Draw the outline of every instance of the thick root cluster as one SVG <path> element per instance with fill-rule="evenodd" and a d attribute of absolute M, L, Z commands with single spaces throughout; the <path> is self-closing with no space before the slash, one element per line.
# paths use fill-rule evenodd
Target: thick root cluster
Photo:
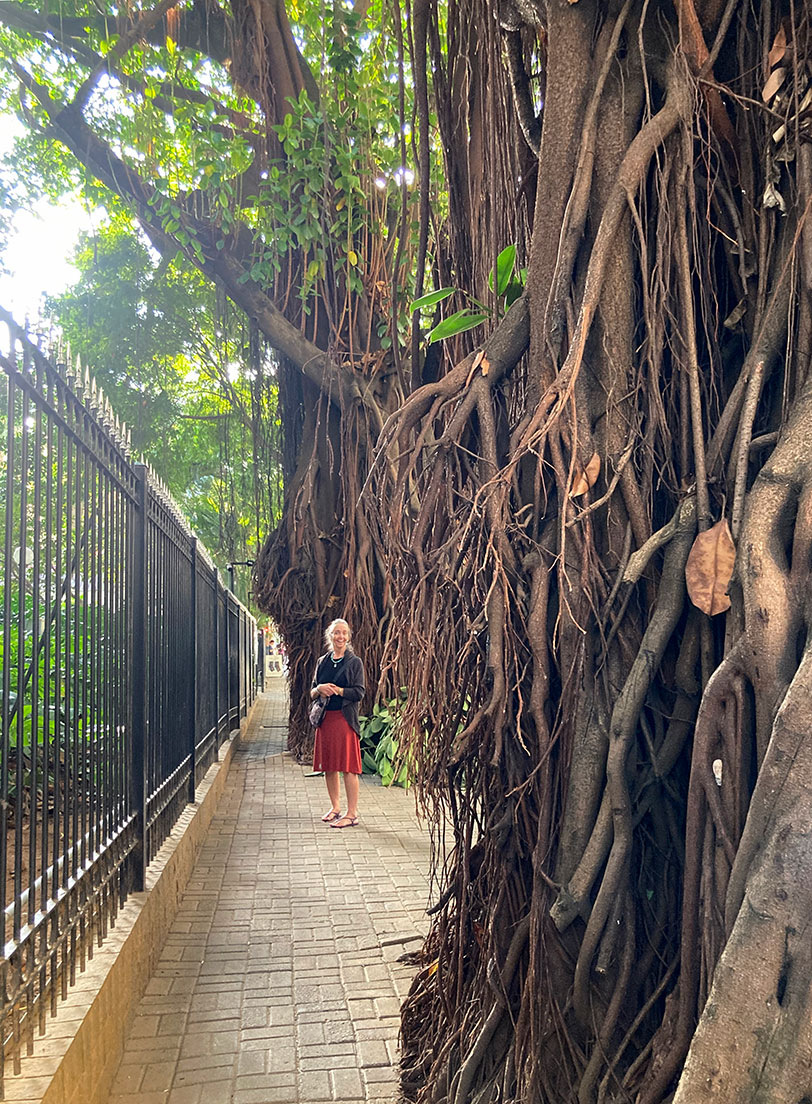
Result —
<path fill-rule="evenodd" d="M 776 3 L 754 10 L 732 3 L 683 4 L 652 61 L 653 23 L 671 18 L 663 5 L 549 5 L 544 26 L 545 99 L 528 291 L 487 344 L 439 380 L 416 391 L 385 427 L 364 497 L 387 558 L 394 612 L 384 663 L 409 694 L 400 732 L 417 771 L 421 797 L 437 822 L 438 901 L 432 933 L 403 1014 L 404 1086 L 410 1098 L 434 1104 L 501 1101 L 663 1101 L 673 1093 L 691 1048 L 677 1100 L 694 1100 L 697 1084 L 718 1084 L 715 1099 L 796 1102 L 810 1087 L 805 1011 L 811 973 L 797 942 L 810 908 L 806 890 L 775 877 L 776 865 L 807 837 L 808 782 L 800 715 L 809 694 L 809 586 L 812 495 L 810 189 L 806 115 L 796 110 L 809 81 L 809 12 L 786 16 Z M 722 614 L 694 605 L 686 588 L 686 562 L 697 538 L 726 517 L 737 549 L 735 576 L 706 584 L 732 603 Z M 776 996 L 769 1011 L 737 1016 L 748 1041 L 728 1050 L 723 1007 L 743 1000 L 746 956 L 762 945 L 759 985 Z M 796 92 L 760 112 L 752 110 L 779 60 Z M 747 918 L 775 883 L 785 895 L 768 923 Z M 574 58 L 588 75 L 559 102 L 561 81 Z M 562 129 L 576 120 L 580 143 L 569 149 Z M 730 1056 L 720 1074 L 713 1063 L 721 1050 Z M 777 1050 L 758 1044 L 773 1031 Z"/>

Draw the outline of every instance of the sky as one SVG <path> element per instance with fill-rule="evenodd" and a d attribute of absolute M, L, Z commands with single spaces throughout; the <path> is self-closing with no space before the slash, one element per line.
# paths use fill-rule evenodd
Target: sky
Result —
<path fill-rule="evenodd" d="M 80 231 L 90 229 L 90 214 L 78 203 L 66 203 L 57 207 L 44 200 L 34 205 L 32 210 L 18 211 L 14 221 L 14 234 L 3 250 L 2 261 L 7 273 L 0 274 L 0 305 L 12 314 L 21 325 L 28 318 L 33 322 L 41 317 L 43 296 L 60 292 L 77 279 L 77 272 L 69 260 Z M 5 154 L 11 147 L 15 135 L 21 132 L 21 126 L 14 117 L 0 115 L 0 154 Z"/>

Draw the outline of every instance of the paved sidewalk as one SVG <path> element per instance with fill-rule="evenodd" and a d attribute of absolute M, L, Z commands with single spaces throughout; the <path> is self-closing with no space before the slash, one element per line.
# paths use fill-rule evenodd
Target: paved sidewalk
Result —
<path fill-rule="evenodd" d="M 417 937 L 426 931 L 428 833 L 417 822 L 412 794 L 362 778 L 359 827 L 334 831 L 319 820 L 328 805 L 323 777 L 312 777 L 285 752 L 287 707 L 281 687 L 261 696 L 231 767 L 224 792 L 158 966 L 134 1019 L 109 1104 L 300 1104 L 338 1099 L 344 1104 L 396 1101 L 399 1007 L 414 970 L 397 962 L 398 956 L 421 945 Z"/>

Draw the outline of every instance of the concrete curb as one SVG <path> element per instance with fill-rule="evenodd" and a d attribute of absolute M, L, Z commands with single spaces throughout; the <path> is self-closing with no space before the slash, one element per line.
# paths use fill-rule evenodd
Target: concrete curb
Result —
<path fill-rule="evenodd" d="M 213 763 L 196 792 L 195 804 L 186 807 L 147 872 L 147 890 L 131 895 L 119 913 L 115 925 L 58 1008 L 57 1017 L 48 1021 L 45 1036 L 35 1038 L 33 1055 L 22 1058 L 22 1072 L 17 1077 L 7 1073 L 5 1080 L 5 1100 L 17 1104 L 105 1104 L 123 1052 L 127 1029 L 153 973 L 226 782 L 233 755 L 254 709 L 220 750 L 218 761 Z"/>

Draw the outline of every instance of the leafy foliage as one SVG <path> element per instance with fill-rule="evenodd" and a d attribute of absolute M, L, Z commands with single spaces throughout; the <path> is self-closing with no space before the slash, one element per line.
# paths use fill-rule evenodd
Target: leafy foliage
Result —
<path fill-rule="evenodd" d="M 258 538 L 267 530 L 281 506 L 281 478 L 278 455 L 277 381 L 273 367 L 253 341 L 245 321 L 220 305 L 207 282 L 179 256 L 161 263 L 126 217 L 121 214 L 80 242 L 74 261 L 81 275 L 75 286 L 49 301 L 49 308 L 82 364 L 88 366 L 132 432 L 133 443 L 165 481 L 220 566 L 256 555 Z"/>
<path fill-rule="evenodd" d="M 400 743 L 397 734 L 402 718 L 403 697 L 375 704 L 371 715 L 360 717 L 362 762 L 364 773 L 379 774 L 383 786 L 395 785 L 407 788 L 413 779 L 409 756 L 400 751 Z"/>
<path fill-rule="evenodd" d="M 514 276 L 517 251 L 516 244 L 510 244 L 498 254 L 496 265 L 496 311 L 484 305 L 468 293 L 461 293 L 479 309 L 474 311 L 469 307 L 461 308 L 434 325 L 427 335 L 428 343 L 432 344 L 474 329 L 500 313 L 500 308 L 507 309 L 519 298 L 523 291 L 526 280 L 526 269 Z M 411 303 L 411 312 L 425 310 L 440 303 L 456 293 L 458 289 L 446 286 L 421 296 Z M 489 290 L 494 291 L 494 272 L 490 271 L 488 281 Z"/>

